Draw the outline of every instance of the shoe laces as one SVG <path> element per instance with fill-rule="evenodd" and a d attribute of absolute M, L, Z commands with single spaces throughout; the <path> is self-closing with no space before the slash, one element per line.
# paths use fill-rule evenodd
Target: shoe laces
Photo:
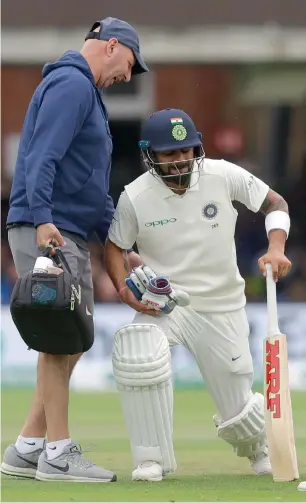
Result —
<path fill-rule="evenodd" d="M 93 449 L 93 444 L 91 444 L 85 449 L 82 448 L 80 444 L 74 444 L 70 449 L 70 453 L 67 454 L 66 458 L 70 463 L 76 467 L 82 468 L 83 469 L 87 469 L 95 465 L 93 462 L 83 457 L 83 454 L 87 452 L 91 452 L 95 449 Z"/>

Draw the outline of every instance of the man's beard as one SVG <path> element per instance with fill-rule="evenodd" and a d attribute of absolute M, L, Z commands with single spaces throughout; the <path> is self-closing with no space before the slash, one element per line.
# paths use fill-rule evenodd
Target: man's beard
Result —
<path fill-rule="evenodd" d="M 164 179 L 166 183 L 169 183 L 174 184 L 180 187 L 185 188 L 189 186 L 192 172 L 192 162 L 188 161 L 186 162 L 181 162 L 176 165 L 176 164 L 169 163 L 168 169 L 168 173 L 170 176 Z M 176 168 L 174 167 L 177 167 L 177 174 L 172 174 L 170 173 L 170 169 Z M 188 171 L 184 173 L 181 173 L 181 171 L 186 168 L 188 168 Z M 165 175 L 165 172 L 162 173 Z"/>
<path fill-rule="evenodd" d="M 177 186 L 185 188 L 189 186 L 190 182 L 191 174 L 189 171 L 188 173 L 184 173 L 180 175 L 176 175 L 168 178 L 166 179 L 166 183 L 169 183 L 177 185 Z"/>

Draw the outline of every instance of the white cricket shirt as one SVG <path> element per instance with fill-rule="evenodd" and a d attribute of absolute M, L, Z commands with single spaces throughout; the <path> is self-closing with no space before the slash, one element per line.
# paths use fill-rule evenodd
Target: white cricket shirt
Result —
<path fill-rule="evenodd" d="M 254 213 L 259 210 L 269 190 L 268 185 L 241 167 L 223 160 L 204 159 L 199 178 L 197 171 L 192 174 L 192 182 L 199 181 L 183 195 L 175 195 L 162 180 L 147 172 L 125 187 L 125 191 L 121 194 L 109 232 L 109 239 L 122 249 L 129 249 L 136 242 L 142 260 L 158 274 L 168 276 L 174 289 L 182 289 L 190 295 L 191 305 L 196 311 L 207 312 L 226 312 L 239 309 L 244 306 L 246 301 L 244 291 L 245 283 L 238 270 L 234 237 L 237 213 L 232 204 L 234 200 L 241 202 Z"/>

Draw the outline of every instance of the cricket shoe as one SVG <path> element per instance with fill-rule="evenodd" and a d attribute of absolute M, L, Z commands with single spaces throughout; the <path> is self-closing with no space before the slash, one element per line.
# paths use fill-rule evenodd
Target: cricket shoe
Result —
<path fill-rule="evenodd" d="M 271 474 L 272 470 L 270 460 L 267 453 L 261 452 L 249 458 L 251 462 L 251 466 L 254 472 L 258 475 L 264 475 Z"/>
<path fill-rule="evenodd" d="M 5 451 L 3 459 L 1 466 L 1 472 L 4 474 L 13 476 L 18 477 L 35 478 L 38 463 L 38 459 L 43 451 L 42 447 L 36 450 L 26 454 L 21 454 L 19 452 L 14 444 L 10 444 Z"/>
<path fill-rule="evenodd" d="M 117 478 L 116 474 L 96 465 L 82 456 L 84 452 L 79 445 L 72 443 L 65 447 L 61 454 L 55 458 L 51 460 L 48 459 L 46 451 L 42 452 L 39 458 L 36 474 L 36 479 L 41 481 L 70 482 L 93 482 L 97 483 L 110 482 L 115 482 Z"/>
<path fill-rule="evenodd" d="M 304 481 L 299 484 L 297 489 L 300 491 L 306 491 L 306 481 Z"/>
<path fill-rule="evenodd" d="M 147 461 L 140 464 L 132 473 L 132 480 L 135 481 L 155 481 L 155 482 L 163 480 L 163 475 L 164 475 L 162 466 L 158 463 L 153 461 Z"/>

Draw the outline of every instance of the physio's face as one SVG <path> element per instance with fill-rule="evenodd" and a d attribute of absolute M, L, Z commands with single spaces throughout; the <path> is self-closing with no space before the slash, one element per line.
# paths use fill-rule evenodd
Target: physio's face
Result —
<path fill-rule="evenodd" d="M 131 49 L 119 43 L 117 39 L 110 39 L 104 48 L 105 52 L 103 60 L 103 65 L 101 61 L 101 73 L 98 81 L 97 86 L 101 88 L 106 88 L 120 82 L 128 82 L 131 80 L 132 68 L 135 63 L 135 58 Z"/>

